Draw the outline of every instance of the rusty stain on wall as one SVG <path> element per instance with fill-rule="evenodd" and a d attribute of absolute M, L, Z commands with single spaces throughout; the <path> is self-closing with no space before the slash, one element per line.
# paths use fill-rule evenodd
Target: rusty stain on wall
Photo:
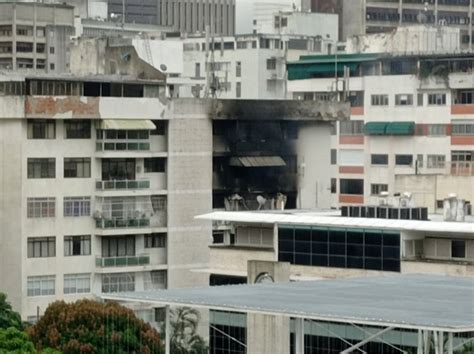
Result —
<path fill-rule="evenodd" d="M 42 97 L 34 97 L 28 96 L 25 101 L 25 113 L 27 117 L 50 118 L 100 118 L 99 105 L 99 97 L 84 97 L 70 96 L 61 98 L 48 96 Z"/>

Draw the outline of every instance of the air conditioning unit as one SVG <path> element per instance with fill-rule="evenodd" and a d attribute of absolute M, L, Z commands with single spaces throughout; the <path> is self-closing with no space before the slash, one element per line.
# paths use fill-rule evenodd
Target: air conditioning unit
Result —
<path fill-rule="evenodd" d="M 93 215 L 94 219 L 97 219 L 98 220 L 103 218 L 102 212 L 100 210 L 96 210 Z"/>

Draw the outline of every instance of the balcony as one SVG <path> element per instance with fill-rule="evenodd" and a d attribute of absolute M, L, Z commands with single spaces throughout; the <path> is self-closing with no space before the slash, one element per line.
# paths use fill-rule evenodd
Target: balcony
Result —
<path fill-rule="evenodd" d="M 109 141 L 96 141 L 96 152 L 113 151 L 121 151 L 119 152 L 128 151 L 150 151 L 150 141 L 132 141 L 134 142 L 123 140 L 125 141 L 115 141 L 117 140 Z"/>
<path fill-rule="evenodd" d="M 111 257 L 96 257 L 96 267 L 120 267 L 133 266 L 150 265 L 150 256 L 146 254 L 133 256 Z"/>
<path fill-rule="evenodd" d="M 150 227 L 151 223 L 150 222 L 150 218 L 141 218 L 119 219 L 115 219 L 101 218 L 96 220 L 96 227 L 100 229 L 106 229 L 129 228 L 141 228 Z"/>
<path fill-rule="evenodd" d="M 150 189 L 150 180 L 118 180 L 102 181 L 100 180 L 96 181 L 96 190 L 102 191 L 113 190 L 129 190 L 146 189 Z"/>

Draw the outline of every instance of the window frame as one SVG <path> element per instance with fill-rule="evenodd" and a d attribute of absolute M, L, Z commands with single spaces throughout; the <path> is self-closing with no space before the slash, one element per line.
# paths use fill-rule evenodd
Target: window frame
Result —
<path fill-rule="evenodd" d="M 64 159 L 63 172 L 63 176 L 65 179 L 70 178 L 91 178 L 91 167 L 92 163 L 90 157 L 65 157 Z"/>
<path fill-rule="evenodd" d="M 83 256 L 91 256 L 91 235 L 65 235 L 64 238 L 64 246 L 63 244 L 64 252 L 64 257 Z M 75 252 L 76 248 L 74 247 L 79 247 L 79 253 Z"/>
<path fill-rule="evenodd" d="M 28 179 L 37 179 L 56 178 L 56 158 L 27 158 L 27 173 Z"/>
<path fill-rule="evenodd" d="M 34 236 L 27 238 L 27 258 L 48 258 L 56 256 L 56 240 L 55 236 L 51 236 L 39 237 Z"/>

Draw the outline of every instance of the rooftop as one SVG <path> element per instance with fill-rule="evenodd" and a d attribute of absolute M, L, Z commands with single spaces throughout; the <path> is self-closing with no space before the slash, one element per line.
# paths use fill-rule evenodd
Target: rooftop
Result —
<path fill-rule="evenodd" d="M 437 330 L 449 332 L 461 332 L 474 331 L 474 278 L 468 278 L 428 275 L 392 275 L 388 276 L 267 284 L 221 286 L 201 288 L 107 294 L 103 295 L 103 299 L 138 302 L 153 304 L 185 306 L 251 313 L 278 315 L 322 321 L 416 329 Z"/>
<path fill-rule="evenodd" d="M 195 217 L 198 219 L 239 223 L 276 224 L 317 226 L 330 227 L 342 227 L 372 229 L 385 229 L 399 231 L 443 232 L 458 233 L 474 236 L 474 223 L 471 217 L 464 222 L 454 222 L 440 221 L 438 217 L 429 216 L 435 220 L 426 221 L 416 220 L 388 219 L 368 218 L 342 217 L 338 214 L 329 212 L 319 213 L 298 210 L 281 212 L 272 210 L 263 212 L 259 211 L 249 212 L 227 212 L 225 211 L 215 212 Z"/>

